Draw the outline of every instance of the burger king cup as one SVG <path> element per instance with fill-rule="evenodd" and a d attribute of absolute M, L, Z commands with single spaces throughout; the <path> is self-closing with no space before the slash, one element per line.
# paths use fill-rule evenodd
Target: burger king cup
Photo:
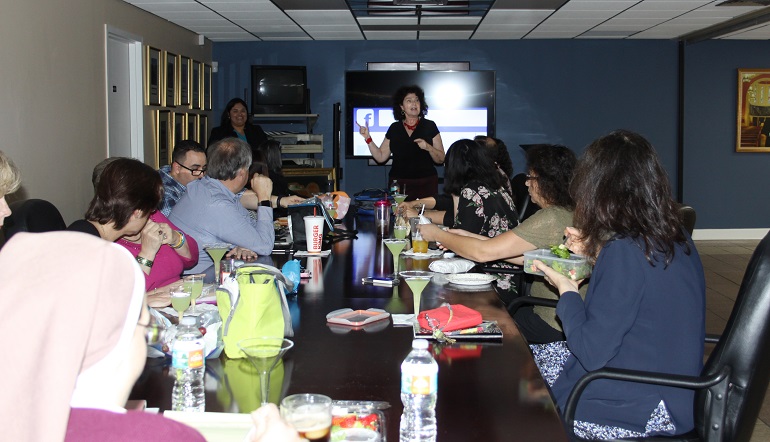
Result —
<path fill-rule="evenodd" d="M 322 243 L 324 231 L 323 230 L 323 224 L 326 219 L 322 216 L 304 216 L 307 251 L 309 253 L 320 253 L 322 248 Z"/>

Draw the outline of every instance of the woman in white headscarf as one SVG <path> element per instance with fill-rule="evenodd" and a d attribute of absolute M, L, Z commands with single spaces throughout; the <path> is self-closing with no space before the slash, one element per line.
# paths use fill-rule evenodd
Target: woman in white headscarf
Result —
<path fill-rule="evenodd" d="M 144 275 L 130 253 L 118 245 L 79 232 L 51 232 L 38 234 L 18 233 L 9 240 L 0 254 L 0 309 L 3 313 L 0 334 L 8 338 L 16 337 L 12 361 L 0 365 L 0 379 L 5 379 L 4 400 L 0 402 L 0 416 L 4 416 L 3 440 L 26 441 L 178 441 L 193 442 L 205 440 L 196 430 L 156 414 L 127 410 L 123 408 L 134 384 L 144 368 L 147 343 L 158 336 L 158 329 L 151 322 L 144 295 Z M 297 433 L 286 425 L 274 407 L 253 412 L 255 427 L 249 440 L 298 440 Z"/>

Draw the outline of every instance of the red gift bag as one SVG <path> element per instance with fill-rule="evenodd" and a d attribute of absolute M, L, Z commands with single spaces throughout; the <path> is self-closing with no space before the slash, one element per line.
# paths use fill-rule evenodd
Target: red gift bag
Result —
<path fill-rule="evenodd" d="M 418 321 L 422 329 L 433 330 L 432 325 L 444 332 L 448 332 L 473 327 L 482 323 L 482 315 L 477 311 L 460 304 L 451 305 L 446 304 L 438 308 L 421 312 L 418 314 Z M 426 317 L 426 315 L 433 320 L 429 321 Z"/>

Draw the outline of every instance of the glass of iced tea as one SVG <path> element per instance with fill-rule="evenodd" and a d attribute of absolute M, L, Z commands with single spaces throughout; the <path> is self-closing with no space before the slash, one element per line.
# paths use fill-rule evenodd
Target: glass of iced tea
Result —
<path fill-rule="evenodd" d="M 326 396 L 317 394 L 295 394 L 284 398 L 281 402 L 281 414 L 286 421 L 299 433 L 300 437 L 304 438 L 310 441 L 329 441 L 330 437 L 332 420 L 332 399 Z"/>

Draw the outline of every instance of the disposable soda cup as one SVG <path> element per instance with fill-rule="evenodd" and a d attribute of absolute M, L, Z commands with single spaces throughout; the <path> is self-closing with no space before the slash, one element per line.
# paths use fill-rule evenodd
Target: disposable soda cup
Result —
<path fill-rule="evenodd" d="M 323 227 L 325 220 L 324 216 L 304 216 L 307 249 L 308 253 L 320 253 L 322 248 L 323 234 L 324 234 Z"/>

